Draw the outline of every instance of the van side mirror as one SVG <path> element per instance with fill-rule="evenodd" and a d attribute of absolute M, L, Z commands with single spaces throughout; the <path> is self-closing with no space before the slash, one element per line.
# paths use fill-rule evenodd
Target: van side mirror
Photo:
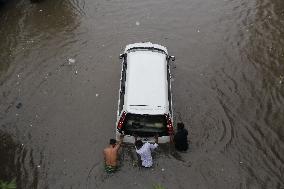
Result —
<path fill-rule="evenodd" d="M 168 56 L 169 60 L 175 61 L 175 56 Z"/>
<path fill-rule="evenodd" d="M 120 54 L 119 57 L 119 59 L 123 59 L 125 56 L 125 52 L 124 54 Z"/>

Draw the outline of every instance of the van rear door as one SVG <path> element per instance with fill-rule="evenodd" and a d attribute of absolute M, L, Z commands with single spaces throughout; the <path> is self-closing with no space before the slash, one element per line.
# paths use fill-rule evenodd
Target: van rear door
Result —
<path fill-rule="evenodd" d="M 167 127 L 167 117 L 164 115 L 150 115 L 144 114 L 146 115 L 128 113 L 125 118 L 122 129 L 126 135 L 133 135 L 135 132 L 138 136 L 143 137 L 152 137 L 156 135 L 157 134 L 160 136 L 167 136 L 169 135 Z"/>

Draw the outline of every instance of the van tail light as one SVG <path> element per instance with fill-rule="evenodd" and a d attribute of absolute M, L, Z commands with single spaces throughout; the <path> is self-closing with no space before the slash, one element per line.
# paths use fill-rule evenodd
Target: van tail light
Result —
<path fill-rule="evenodd" d="M 165 114 L 167 121 L 167 127 L 169 135 L 173 135 L 174 133 L 174 131 L 172 121 L 170 116 L 168 115 L 170 114 Z"/>
<path fill-rule="evenodd" d="M 121 132 L 123 125 L 126 115 L 126 112 L 124 111 L 121 116 L 118 123 L 117 128 L 119 132 Z"/>

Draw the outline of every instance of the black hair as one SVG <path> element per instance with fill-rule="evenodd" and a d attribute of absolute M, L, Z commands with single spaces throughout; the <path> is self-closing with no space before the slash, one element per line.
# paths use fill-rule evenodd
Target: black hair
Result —
<path fill-rule="evenodd" d="M 114 139 L 110 139 L 109 145 L 110 144 L 111 145 L 115 145 L 116 144 L 116 140 Z"/>
<path fill-rule="evenodd" d="M 136 148 L 139 149 L 143 146 L 143 142 L 141 140 L 137 140 L 135 143 Z"/>
<path fill-rule="evenodd" d="M 177 124 L 177 129 L 180 130 L 184 129 L 184 123 L 180 122 L 178 123 Z"/>

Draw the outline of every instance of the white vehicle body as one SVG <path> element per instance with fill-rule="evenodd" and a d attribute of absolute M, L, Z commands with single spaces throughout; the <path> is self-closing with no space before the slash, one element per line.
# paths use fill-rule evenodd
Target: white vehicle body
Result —
<path fill-rule="evenodd" d="M 138 135 L 138 139 L 140 139 L 144 142 L 153 142 L 157 132 L 159 135 L 159 143 L 166 143 L 170 141 L 170 136 L 173 132 L 173 127 L 172 102 L 170 69 L 169 60 L 175 58 L 168 55 L 167 49 L 162 46 L 148 42 L 146 43 L 138 43 L 127 45 L 124 52 L 120 57 L 122 60 L 122 66 L 117 116 L 116 129 L 116 136 L 118 140 L 121 133 L 125 133 L 124 142 L 130 143 L 134 143 L 135 140 L 133 136 L 134 133 Z"/>

